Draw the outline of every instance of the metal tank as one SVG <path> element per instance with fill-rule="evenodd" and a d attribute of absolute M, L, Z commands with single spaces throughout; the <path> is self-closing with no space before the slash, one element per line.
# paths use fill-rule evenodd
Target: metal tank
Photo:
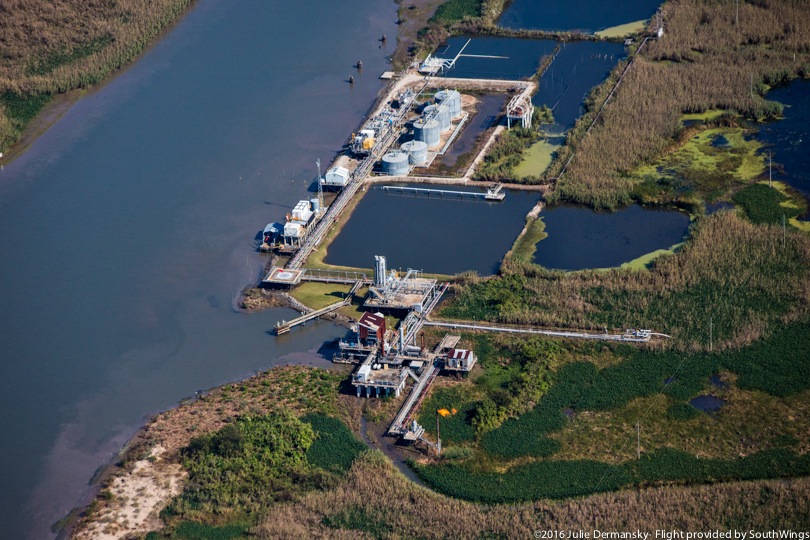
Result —
<path fill-rule="evenodd" d="M 427 161 L 428 157 L 427 150 L 427 145 L 425 142 L 417 140 L 413 140 L 403 143 L 401 146 L 401 150 L 408 153 L 410 163 L 414 165 L 424 165 Z"/>
<path fill-rule="evenodd" d="M 409 158 L 407 153 L 397 150 L 392 150 L 382 156 L 382 168 L 385 174 L 393 176 L 404 176 L 408 174 L 409 170 Z"/>
<path fill-rule="evenodd" d="M 451 127 L 451 117 L 450 110 L 446 107 L 442 107 L 439 105 L 428 105 L 423 112 L 423 117 L 428 118 L 435 117 L 438 121 L 441 132 L 448 131 Z"/>
<path fill-rule="evenodd" d="M 319 199 L 317 198 L 311 198 L 310 201 L 313 212 L 317 215 L 320 213 L 320 206 Z"/>
<path fill-rule="evenodd" d="M 436 103 L 445 103 L 448 108 L 453 119 L 458 118 L 462 115 L 461 97 L 459 92 L 455 90 L 445 89 L 436 93 L 435 97 Z"/>
<path fill-rule="evenodd" d="M 414 139 L 425 142 L 428 147 L 434 147 L 440 144 L 440 135 L 441 133 L 439 123 L 437 119 L 426 121 L 424 117 L 418 119 L 413 123 L 414 131 Z"/>

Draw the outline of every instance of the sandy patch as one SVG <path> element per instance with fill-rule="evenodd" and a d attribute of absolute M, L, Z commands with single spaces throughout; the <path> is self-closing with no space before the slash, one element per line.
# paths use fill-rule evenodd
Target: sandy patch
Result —
<path fill-rule="evenodd" d="M 168 463 L 162 457 L 166 450 L 161 445 L 153 447 L 148 457 L 135 463 L 131 471 L 114 478 L 107 490 L 112 495 L 107 499 L 101 495 L 97 500 L 106 501 L 97 509 L 92 522 L 88 522 L 73 534 L 74 539 L 112 540 L 121 539 L 133 534 L 143 534 L 152 530 L 160 529 L 163 525 L 158 516 L 159 512 L 172 498 L 180 493 L 187 475 L 179 463 Z"/>

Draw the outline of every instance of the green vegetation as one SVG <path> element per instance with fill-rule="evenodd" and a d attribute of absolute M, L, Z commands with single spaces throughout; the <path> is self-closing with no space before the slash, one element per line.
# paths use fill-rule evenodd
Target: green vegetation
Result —
<path fill-rule="evenodd" d="M 315 310 L 319 309 L 343 300 L 351 288 L 351 286 L 347 285 L 313 282 L 306 282 L 293 289 L 290 293 L 291 296 L 305 305 Z"/>
<path fill-rule="evenodd" d="M 161 513 L 168 526 L 158 538 L 232 538 L 241 537 L 263 509 L 273 502 L 297 497 L 310 490 L 331 485 L 350 468 L 352 463 L 365 449 L 365 445 L 358 441 L 342 421 L 321 413 L 310 413 L 300 419 L 284 408 L 272 413 L 258 416 L 243 415 L 220 429 L 194 438 L 182 451 L 183 465 L 190 474 L 186 489 Z"/>
<path fill-rule="evenodd" d="M 757 430 L 758 443 L 747 457 L 738 459 L 739 427 L 729 432 L 719 420 L 706 428 L 718 437 L 701 439 L 697 445 L 701 454 L 718 457 L 703 459 L 678 448 L 683 442 L 682 424 L 688 433 L 703 414 L 685 402 L 703 391 L 711 375 L 721 371 L 735 374 L 735 399 L 747 401 L 728 423 L 738 425 L 742 422 L 759 423 L 758 418 L 780 423 L 773 415 L 781 408 L 767 400 L 746 398 L 746 392 L 763 392 L 775 398 L 789 398 L 810 390 L 810 338 L 805 321 L 782 328 L 768 338 L 741 349 L 712 353 L 685 353 L 644 350 L 621 345 L 608 347 L 618 361 L 600 369 L 590 361 L 566 361 L 555 370 L 554 366 L 567 357 L 559 342 L 534 338 L 522 346 L 511 343 L 503 352 L 527 363 L 530 358 L 554 358 L 541 364 L 551 384 L 539 386 L 543 393 L 532 410 L 515 414 L 498 426 L 476 430 L 479 449 L 467 460 L 414 466 L 420 477 L 442 493 L 474 501 L 496 503 L 567 497 L 616 489 L 623 486 L 669 481 L 698 483 L 717 480 L 771 478 L 810 473 L 810 455 L 799 455 L 789 448 L 797 439 Z M 627 440 L 634 440 L 635 433 L 625 427 L 656 409 L 655 403 L 637 400 L 662 394 L 663 416 L 647 422 L 654 433 L 645 434 L 645 453 L 640 461 L 629 459 Z M 488 407 L 486 399 L 478 401 L 468 423 L 471 429 L 482 410 Z M 573 357 L 590 354 L 587 347 L 572 350 Z M 583 421 L 567 419 L 567 415 L 586 413 Z M 807 428 L 804 423 L 795 427 L 798 434 Z M 568 428 L 580 422 L 581 429 Z M 494 369 L 490 363 L 484 372 Z M 598 411 L 608 411 L 608 418 Z M 593 456 L 583 460 L 582 454 Z"/>
<path fill-rule="evenodd" d="M 724 460 L 700 459 L 673 449 L 663 449 L 654 453 L 645 455 L 639 460 L 616 465 L 585 460 L 567 461 L 538 461 L 514 467 L 503 473 L 481 472 L 467 465 L 450 464 L 434 466 L 414 465 L 416 471 L 425 482 L 442 493 L 472 501 L 490 503 L 509 503 L 550 498 L 564 498 L 619 489 L 624 486 L 671 481 L 704 482 L 787 477 L 810 474 L 810 455 L 799 456 L 787 450 L 775 450 L 754 454 L 744 458 Z"/>
<path fill-rule="evenodd" d="M 537 183 L 540 175 L 550 162 L 551 157 L 559 146 L 542 138 L 541 124 L 553 122 L 553 112 L 546 106 L 534 110 L 532 128 L 515 127 L 500 134 L 486 155 L 483 164 L 475 172 L 475 179 L 483 181 L 514 181 L 516 176 L 526 183 Z M 541 62 L 541 67 L 546 61 L 545 57 Z"/>
<path fill-rule="evenodd" d="M 738 192 L 732 197 L 735 203 L 742 207 L 747 217 L 753 222 L 759 224 L 765 223 L 770 224 L 782 224 L 784 218 L 786 220 L 798 217 L 803 212 L 797 207 L 783 205 L 790 199 L 777 190 L 763 183 L 757 183 L 749 186 Z"/>
<path fill-rule="evenodd" d="M 48 93 L 44 93 L 36 95 L 24 95 L 10 91 L 7 91 L 0 96 L 0 105 L 5 111 L 8 118 L 17 125 L 22 126 L 30 122 L 52 99 L 52 95 Z"/>
<path fill-rule="evenodd" d="M 545 224 L 543 220 L 531 216 L 527 218 L 527 223 L 523 233 L 519 235 L 507 256 L 519 261 L 527 263 L 532 263 L 536 249 L 537 243 L 547 237 L 547 233 L 545 233 Z"/>
<path fill-rule="evenodd" d="M 439 418 L 442 443 L 459 442 L 469 442 L 473 440 L 475 434 L 472 424 L 472 417 L 477 405 L 475 397 L 469 395 L 468 389 L 457 386 L 436 389 L 420 408 L 418 423 L 435 435 L 436 416 L 439 409 L 458 410 L 455 415 Z"/>
<path fill-rule="evenodd" d="M 434 16 L 428 22 L 450 23 L 464 19 L 466 17 L 479 17 L 481 14 L 482 4 L 482 0 L 448 0 L 440 5 L 437 9 Z"/>
<path fill-rule="evenodd" d="M 548 168 L 557 156 L 557 153 L 561 146 L 561 143 L 552 143 L 547 139 L 543 139 L 531 145 L 525 152 L 522 157 L 522 161 L 514 167 L 513 173 L 515 177 L 525 180 L 532 177 L 540 177 Z"/>
<path fill-rule="evenodd" d="M 201 514 L 226 515 L 233 512 L 254 513 L 271 501 L 287 498 L 294 493 L 316 485 L 320 479 L 308 464 L 306 454 L 315 439 L 315 433 L 310 425 L 298 419 L 288 411 L 257 417 L 244 417 L 216 432 L 193 438 L 183 454 L 184 466 L 189 471 L 189 481 L 185 491 L 165 511 L 170 516 L 196 516 Z"/>
<path fill-rule="evenodd" d="M 652 164 L 633 171 L 628 181 L 636 184 L 633 196 L 644 203 L 679 203 L 697 206 L 703 201 L 727 200 L 730 192 L 740 186 L 749 184 L 765 171 L 764 157 L 759 152 L 761 145 L 757 140 L 746 140 L 747 130 L 733 125 L 737 120 L 733 115 L 723 115 L 709 121 L 716 124 L 728 124 L 724 127 L 685 128 L 678 135 L 674 144 L 676 148 Z"/>
<path fill-rule="evenodd" d="M 316 436 L 314 441 L 306 452 L 307 461 L 312 465 L 336 473 L 342 473 L 348 470 L 356 457 L 366 449 L 365 445 L 356 438 L 343 422 L 338 419 L 322 414 L 310 414 L 302 418 L 303 422 L 310 424 Z"/>
<path fill-rule="evenodd" d="M 648 21 L 646 20 L 640 20 L 604 29 L 600 31 L 594 32 L 594 35 L 604 38 L 609 38 L 626 37 L 626 36 L 638 33 L 644 30 Z"/>

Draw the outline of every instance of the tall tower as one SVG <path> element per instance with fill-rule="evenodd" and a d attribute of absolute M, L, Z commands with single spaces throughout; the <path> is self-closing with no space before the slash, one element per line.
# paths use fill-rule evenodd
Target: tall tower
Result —
<path fill-rule="evenodd" d="M 375 287 L 382 288 L 386 287 L 387 281 L 387 277 L 386 260 L 385 256 L 375 256 L 375 266 L 374 283 Z"/>
<path fill-rule="evenodd" d="M 318 192 L 318 197 L 319 209 L 322 214 L 324 211 L 323 190 L 322 183 L 322 179 L 320 165 L 320 159 L 316 159 L 316 164 L 318 172 L 317 178 Z"/>

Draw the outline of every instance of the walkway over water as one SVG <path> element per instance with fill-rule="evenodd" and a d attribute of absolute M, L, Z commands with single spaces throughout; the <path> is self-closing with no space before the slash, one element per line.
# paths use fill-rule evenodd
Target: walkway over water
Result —
<path fill-rule="evenodd" d="M 397 192 L 403 195 L 422 196 L 437 196 L 441 198 L 450 197 L 456 197 L 464 199 L 482 200 L 491 201 L 501 201 L 506 197 L 502 190 L 502 183 L 490 188 L 485 192 L 476 192 L 426 188 L 418 187 L 396 186 L 382 186 L 380 189 L 386 192 Z"/>
<path fill-rule="evenodd" d="M 350 304 L 355 293 L 364 283 L 362 280 L 358 280 L 347 294 L 345 298 L 341 301 L 303 315 L 290 321 L 283 321 L 276 324 L 276 334 L 281 335 L 289 333 L 292 328 L 308 321 L 329 313 Z"/>

